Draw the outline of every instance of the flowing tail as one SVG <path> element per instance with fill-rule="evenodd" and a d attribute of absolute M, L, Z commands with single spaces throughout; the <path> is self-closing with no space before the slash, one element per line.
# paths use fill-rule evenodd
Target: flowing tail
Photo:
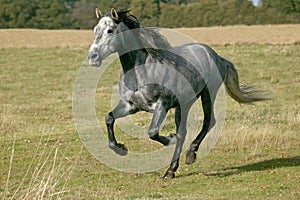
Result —
<path fill-rule="evenodd" d="M 233 64 L 229 61 L 223 58 L 225 65 L 227 69 L 227 73 L 225 75 L 225 81 L 224 81 L 226 88 L 227 93 L 235 100 L 240 103 L 249 104 L 253 103 L 254 102 L 261 101 L 270 100 L 270 98 L 266 96 L 271 92 L 265 91 L 257 90 L 252 86 L 240 83 L 239 80 L 238 73 Z"/>

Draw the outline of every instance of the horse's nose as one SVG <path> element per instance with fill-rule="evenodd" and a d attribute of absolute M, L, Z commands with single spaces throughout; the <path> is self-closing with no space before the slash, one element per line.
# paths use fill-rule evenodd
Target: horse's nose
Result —
<path fill-rule="evenodd" d="M 93 66 L 97 66 L 101 65 L 101 57 L 99 53 L 95 52 L 92 52 L 88 54 L 88 63 Z"/>
<path fill-rule="evenodd" d="M 99 53 L 98 55 L 97 51 L 91 50 L 89 50 L 88 55 L 88 59 L 91 60 L 97 60 L 99 57 Z"/>
<path fill-rule="evenodd" d="M 93 55 L 92 53 L 91 59 L 94 60 L 98 60 L 99 56 L 99 54 L 98 53 L 94 53 Z"/>

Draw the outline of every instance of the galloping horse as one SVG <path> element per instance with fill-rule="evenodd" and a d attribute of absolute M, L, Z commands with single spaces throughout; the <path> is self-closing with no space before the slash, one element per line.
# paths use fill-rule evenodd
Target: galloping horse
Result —
<path fill-rule="evenodd" d="M 214 104 L 217 93 L 222 83 L 224 83 L 228 94 L 238 102 L 247 104 L 268 99 L 264 92 L 256 90 L 250 86 L 240 84 L 237 71 L 232 63 L 226 59 L 220 56 L 213 50 L 209 46 L 195 43 L 172 47 L 165 38 L 156 29 L 144 28 L 136 17 L 130 14 L 128 10 L 123 10 L 117 11 L 114 9 L 107 13 L 102 14 L 99 9 L 96 9 L 96 15 L 99 20 L 98 24 L 94 27 L 94 40 L 88 52 L 88 60 L 90 65 L 98 67 L 106 57 L 113 53 L 117 52 L 122 66 L 123 72 L 120 78 L 119 85 L 121 99 L 117 105 L 106 117 L 106 124 L 108 133 L 109 147 L 118 154 L 125 156 L 128 151 L 124 144 L 118 143 L 114 134 L 114 123 L 116 119 L 130 115 L 140 111 L 144 111 L 153 113 L 153 117 L 148 132 L 150 138 L 164 145 L 168 145 L 176 143 L 175 149 L 171 163 L 163 178 L 171 178 L 175 177 L 175 172 L 179 166 L 179 160 L 185 138 L 187 131 L 187 116 L 192 105 L 196 102 L 199 97 L 201 98 L 204 115 L 203 126 L 200 132 L 191 144 L 186 154 L 186 163 L 191 164 L 195 162 L 196 158 L 196 153 L 200 144 L 211 128 L 215 125 L 214 108 Z M 175 108 L 175 114 L 176 134 L 171 134 L 168 136 L 159 135 L 160 126 L 165 118 L 167 113 L 171 108 Z"/>

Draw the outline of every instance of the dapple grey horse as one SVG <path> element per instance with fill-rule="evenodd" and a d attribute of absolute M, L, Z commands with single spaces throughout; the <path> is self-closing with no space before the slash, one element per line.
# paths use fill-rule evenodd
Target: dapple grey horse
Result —
<path fill-rule="evenodd" d="M 228 94 L 235 100 L 240 103 L 251 103 L 268 99 L 264 92 L 256 90 L 250 86 L 240 84 L 237 71 L 232 63 L 219 55 L 207 45 L 194 43 L 175 47 L 171 47 L 167 40 L 156 29 L 144 28 L 136 17 L 130 14 L 128 10 L 123 10 L 117 11 L 114 9 L 107 13 L 102 14 L 99 9 L 96 9 L 96 14 L 99 20 L 98 24 L 94 27 L 94 40 L 88 52 L 88 60 L 90 65 L 98 67 L 106 57 L 113 53 L 117 52 L 122 66 L 123 72 L 120 78 L 119 85 L 121 99 L 117 105 L 106 117 L 106 124 L 108 133 L 109 147 L 119 155 L 125 156 L 128 151 L 124 144 L 118 143 L 114 134 L 114 123 L 116 119 L 130 115 L 140 111 L 144 111 L 153 113 L 153 117 L 148 132 L 150 138 L 159 142 L 165 145 L 176 143 L 174 154 L 170 166 L 165 173 L 164 178 L 171 178 L 175 177 L 175 172 L 179 166 L 179 160 L 185 138 L 187 131 L 187 116 L 192 105 L 196 102 L 199 97 L 201 98 L 204 115 L 203 126 L 200 132 L 191 144 L 186 154 L 186 163 L 191 164 L 195 162 L 196 158 L 196 153 L 200 144 L 211 128 L 215 125 L 214 108 L 214 104 L 217 93 L 222 83 L 224 83 Z M 171 108 L 175 108 L 175 114 L 176 134 L 171 134 L 168 136 L 159 135 L 160 126 L 165 118 L 167 113 Z"/>

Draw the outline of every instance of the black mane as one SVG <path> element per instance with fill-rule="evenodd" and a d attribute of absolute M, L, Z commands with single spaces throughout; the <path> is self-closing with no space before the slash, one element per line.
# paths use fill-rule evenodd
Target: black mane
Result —
<path fill-rule="evenodd" d="M 144 46 L 150 47 L 149 46 L 150 44 L 151 48 L 146 48 L 147 52 L 153 54 L 157 54 L 158 51 L 163 50 L 167 50 L 171 48 L 173 48 L 172 47 L 165 37 L 159 33 L 159 29 L 157 28 L 143 27 L 139 20 L 134 15 L 130 14 L 130 10 L 124 9 L 120 9 L 122 10 L 117 11 L 118 17 L 118 19 L 112 17 L 110 11 L 109 13 L 105 13 L 104 16 L 107 16 L 113 19 L 115 23 L 119 24 L 119 23 L 123 22 L 128 28 L 132 30 L 135 29 L 135 30 L 137 37 L 139 37 L 141 42 L 145 44 Z"/>
<path fill-rule="evenodd" d="M 112 17 L 111 12 L 108 12 L 103 15 L 109 17 L 113 19 L 115 23 L 120 24 L 118 23 L 122 22 L 130 29 L 142 28 L 142 26 L 138 19 L 133 15 L 128 13 L 131 11 L 126 9 L 122 9 L 118 11 L 117 12 L 119 18 L 117 19 Z"/>

